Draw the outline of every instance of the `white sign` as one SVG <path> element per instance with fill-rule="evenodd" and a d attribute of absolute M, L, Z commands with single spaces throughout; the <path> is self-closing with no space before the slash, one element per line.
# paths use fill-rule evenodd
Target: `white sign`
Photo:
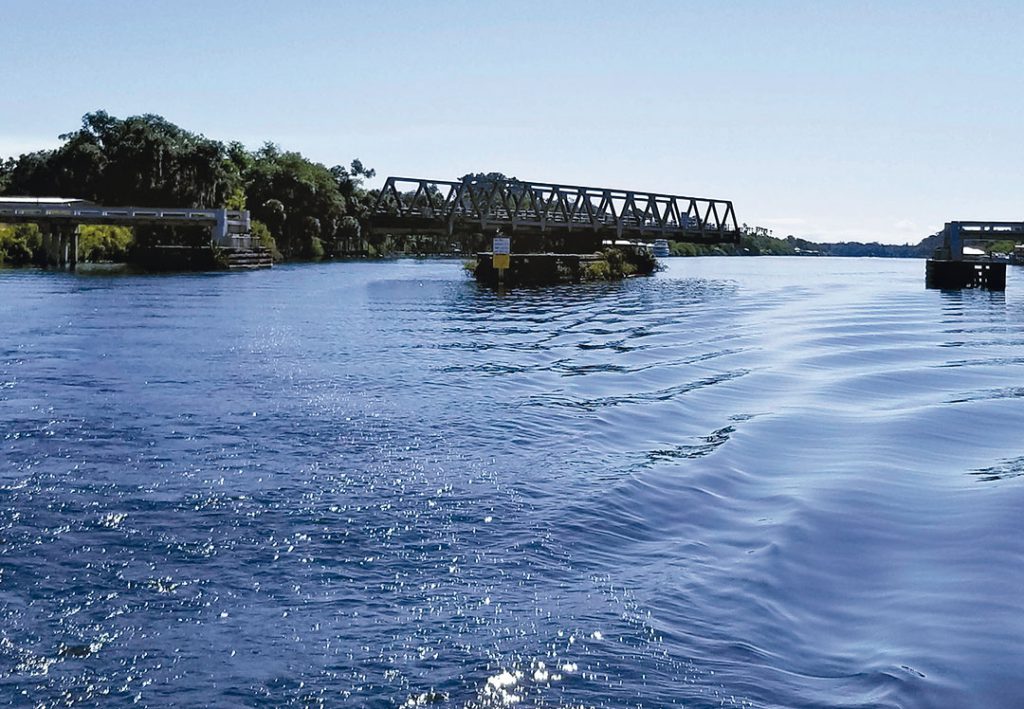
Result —
<path fill-rule="evenodd" d="M 510 254 L 510 237 L 493 237 L 493 254 Z"/>

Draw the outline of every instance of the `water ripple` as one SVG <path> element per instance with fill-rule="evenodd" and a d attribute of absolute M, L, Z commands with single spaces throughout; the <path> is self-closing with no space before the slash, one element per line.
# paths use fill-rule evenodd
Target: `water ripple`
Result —
<path fill-rule="evenodd" d="M 1021 427 L 1022 280 L 1012 268 L 1006 294 L 927 292 L 917 260 L 677 259 L 654 278 L 498 293 L 469 282 L 454 261 L 292 265 L 252 274 L 77 278 L 60 272 L 0 271 L 0 657 L 0 703 L 4 705 L 201 705 L 401 707 L 915 707 L 1020 705 L 1024 633 Z"/>

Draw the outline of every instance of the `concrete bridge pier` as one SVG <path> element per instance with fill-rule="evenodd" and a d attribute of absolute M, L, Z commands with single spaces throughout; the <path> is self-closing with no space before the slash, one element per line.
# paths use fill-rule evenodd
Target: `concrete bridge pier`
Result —
<path fill-rule="evenodd" d="M 61 269 L 76 270 L 79 244 L 79 231 L 77 226 L 48 224 L 43 226 L 42 231 L 43 244 L 47 266 Z"/>

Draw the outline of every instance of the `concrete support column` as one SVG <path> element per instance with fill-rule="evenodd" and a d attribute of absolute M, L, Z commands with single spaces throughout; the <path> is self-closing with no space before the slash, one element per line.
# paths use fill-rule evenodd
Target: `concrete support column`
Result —
<path fill-rule="evenodd" d="M 950 250 L 950 258 L 953 260 L 963 260 L 963 240 L 961 230 L 961 224 L 956 222 L 947 224 L 947 239 Z"/>
<path fill-rule="evenodd" d="M 56 225 L 50 224 L 41 224 L 43 243 L 43 249 L 45 256 L 45 265 L 48 267 L 58 267 L 61 265 L 60 242 L 60 229 Z"/>
<path fill-rule="evenodd" d="M 46 266 L 55 268 L 75 270 L 78 259 L 79 234 L 77 227 L 58 226 L 51 224 L 45 224 L 41 226 Z"/>
<path fill-rule="evenodd" d="M 69 231 L 68 240 L 68 258 L 67 262 L 69 270 L 73 271 L 76 270 L 78 259 L 80 227 L 76 226 Z"/>

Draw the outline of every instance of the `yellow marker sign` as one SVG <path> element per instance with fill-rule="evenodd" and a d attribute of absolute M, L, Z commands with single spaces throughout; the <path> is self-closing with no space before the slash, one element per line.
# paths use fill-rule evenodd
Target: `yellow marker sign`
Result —
<path fill-rule="evenodd" d="M 510 255 L 506 253 L 504 254 L 496 253 L 492 255 L 492 266 L 496 269 L 507 269 L 510 265 Z"/>

